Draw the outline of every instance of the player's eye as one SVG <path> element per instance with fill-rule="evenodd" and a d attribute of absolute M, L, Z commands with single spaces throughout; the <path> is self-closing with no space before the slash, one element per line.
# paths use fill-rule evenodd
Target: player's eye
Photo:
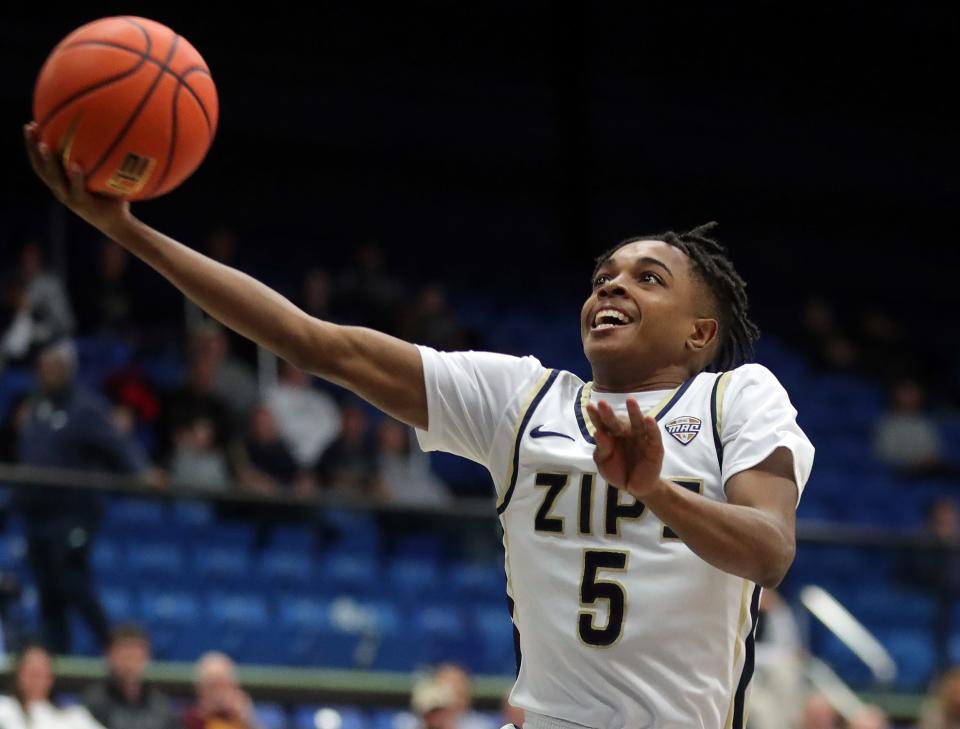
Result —
<path fill-rule="evenodd" d="M 639 275 L 638 280 L 643 283 L 663 284 L 662 278 L 658 275 L 654 273 L 650 272 L 644 272 Z"/>
<path fill-rule="evenodd" d="M 596 288 L 611 280 L 611 277 L 607 274 L 600 274 L 594 278 L 593 283 L 593 288 Z"/>

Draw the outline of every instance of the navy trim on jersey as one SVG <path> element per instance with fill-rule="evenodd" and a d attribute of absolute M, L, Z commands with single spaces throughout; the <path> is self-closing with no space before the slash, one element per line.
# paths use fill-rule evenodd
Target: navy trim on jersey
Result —
<path fill-rule="evenodd" d="M 596 444 L 595 440 L 590 434 L 583 416 L 583 409 L 581 405 L 582 396 L 585 385 L 581 385 L 577 392 L 574 402 L 574 408 L 576 420 L 582 435 L 587 442 L 593 445 Z"/>
<path fill-rule="evenodd" d="M 512 471 L 510 483 L 501 504 L 496 509 L 497 514 L 501 515 L 506 509 L 512 497 L 518 478 L 520 445 L 533 414 L 559 374 L 559 370 L 552 370 L 550 374 L 531 402 L 519 426 L 513 450 Z"/>
<path fill-rule="evenodd" d="M 515 608 L 514 600 L 508 595 L 507 597 L 508 607 L 511 619 L 514 645 L 516 670 L 516 676 L 519 677 L 522 658 L 522 653 L 520 643 L 520 638 L 519 631 L 513 619 Z"/>
<path fill-rule="evenodd" d="M 722 473 L 723 461 L 723 447 L 721 438 L 718 427 L 718 390 L 721 379 L 724 373 L 720 372 L 714 383 L 711 394 L 710 409 L 714 442 L 719 465 Z"/>
<path fill-rule="evenodd" d="M 576 419 L 578 425 L 582 436 L 590 444 L 595 445 L 595 440 L 590 434 L 583 415 L 583 410 L 581 403 L 582 396 L 585 385 L 582 385 L 578 390 L 574 402 L 574 407 Z M 683 383 L 676 391 L 670 399 L 659 411 L 655 416 L 655 421 L 659 422 L 666 414 L 679 400 L 685 393 L 696 378 L 696 375 Z"/>
<path fill-rule="evenodd" d="M 757 626 L 761 588 L 759 585 L 755 587 L 751 601 L 750 613 L 751 617 L 751 628 L 745 643 L 745 654 L 744 665 L 734 702 L 734 708 L 732 725 L 733 729 L 744 729 L 746 691 L 752 678 L 754 669 L 755 635 Z"/>
<path fill-rule="evenodd" d="M 679 400 L 685 393 L 696 378 L 696 375 L 682 384 L 673 396 L 660 410 L 655 417 L 655 421 L 659 422 L 666 414 Z"/>

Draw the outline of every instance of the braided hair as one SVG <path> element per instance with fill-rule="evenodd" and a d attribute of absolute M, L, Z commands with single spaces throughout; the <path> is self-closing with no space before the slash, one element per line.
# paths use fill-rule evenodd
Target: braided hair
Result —
<path fill-rule="evenodd" d="M 622 241 L 598 258 L 596 262 L 598 267 L 623 246 L 640 240 L 655 240 L 664 242 L 677 248 L 687 255 L 692 262 L 692 270 L 706 285 L 713 300 L 719 325 L 719 346 L 707 369 L 714 371 L 728 370 L 741 364 L 752 355 L 753 345 L 760 335 L 759 329 L 749 316 L 746 283 L 736 270 L 724 247 L 706 235 L 717 226 L 717 222 L 709 222 L 682 233 L 670 231 L 654 235 L 635 236 Z"/>

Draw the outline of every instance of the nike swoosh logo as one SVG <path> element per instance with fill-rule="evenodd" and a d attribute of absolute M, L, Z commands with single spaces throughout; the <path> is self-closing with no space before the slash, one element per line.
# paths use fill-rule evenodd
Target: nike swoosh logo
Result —
<path fill-rule="evenodd" d="M 574 442 L 574 438 L 568 435 L 559 432 L 545 431 L 541 430 L 541 426 L 537 425 L 530 433 L 531 438 L 555 437 L 559 437 L 568 439 Z"/>

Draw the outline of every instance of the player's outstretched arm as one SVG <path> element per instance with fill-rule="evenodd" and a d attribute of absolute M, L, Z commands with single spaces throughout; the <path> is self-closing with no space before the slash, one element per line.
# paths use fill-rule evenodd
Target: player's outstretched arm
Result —
<path fill-rule="evenodd" d="M 61 203 L 155 269 L 197 305 L 219 321 L 300 368 L 348 388 L 398 420 L 420 428 L 427 427 L 427 405 L 421 357 L 415 345 L 367 328 L 340 326 L 311 317 L 276 292 L 247 275 L 215 261 L 162 234 L 133 217 L 128 202 L 88 193 L 82 170 L 75 167 L 65 171 L 57 155 L 38 141 L 34 124 L 24 127 L 26 147 L 33 169 Z"/>

